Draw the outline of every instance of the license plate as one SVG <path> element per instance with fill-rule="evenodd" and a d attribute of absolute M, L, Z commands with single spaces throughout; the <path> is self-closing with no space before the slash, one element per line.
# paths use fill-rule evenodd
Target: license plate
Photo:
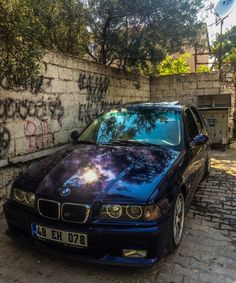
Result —
<path fill-rule="evenodd" d="M 36 224 L 32 224 L 31 226 L 32 232 L 32 236 L 35 238 L 58 242 L 67 245 L 81 247 L 86 247 L 88 246 L 87 239 L 87 234 L 83 234 L 79 233 L 64 231 L 46 227 L 41 226 Z"/>

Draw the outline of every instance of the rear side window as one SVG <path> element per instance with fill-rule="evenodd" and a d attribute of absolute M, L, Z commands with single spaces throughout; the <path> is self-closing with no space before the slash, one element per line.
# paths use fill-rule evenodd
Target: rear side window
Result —
<path fill-rule="evenodd" d="M 200 132 L 203 130 L 203 123 L 201 118 L 197 110 L 193 107 L 191 107 L 191 111 L 192 111 L 195 118 L 197 125 L 199 133 Z"/>
<path fill-rule="evenodd" d="M 187 130 L 191 141 L 193 139 L 199 134 L 197 125 L 194 117 L 192 112 L 189 108 L 185 110 L 185 115 Z"/>

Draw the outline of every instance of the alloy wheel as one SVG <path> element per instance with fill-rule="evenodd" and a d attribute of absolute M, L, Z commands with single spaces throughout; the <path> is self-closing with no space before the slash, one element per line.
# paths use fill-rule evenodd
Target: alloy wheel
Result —
<path fill-rule="evenodd" d="M 173 227 L 174 239 L 176 246 L 178 246 L 180 242 L 182 237 L 184 224 L 185 212 L 185 208 L 184 197 L 182 193 L 180 193 L 177 198 L 176 201 L 175 205 L 174 214 Z"/>

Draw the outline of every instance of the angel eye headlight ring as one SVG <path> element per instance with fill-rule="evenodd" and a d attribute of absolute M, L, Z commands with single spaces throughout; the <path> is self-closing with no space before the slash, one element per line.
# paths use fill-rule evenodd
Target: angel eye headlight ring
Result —
<path fill-rule="evenodd" d="M 106 211 L 109 217 L 113 218 L 114 219 L 120 218 L 122 215 L 122 209 L 121 205 L 115 204 L 110 204 L 112 205 L 107 205 L 106 207 Z"/>
<path fill-rule="evenodd" d="M 143 210 L 141 206 L 139 205 L 133 205 L 131 206 L 126 206 L 126 214 L 132 219 L 136 219 L 134 220 L 140 219 L 143 215 Z"/>

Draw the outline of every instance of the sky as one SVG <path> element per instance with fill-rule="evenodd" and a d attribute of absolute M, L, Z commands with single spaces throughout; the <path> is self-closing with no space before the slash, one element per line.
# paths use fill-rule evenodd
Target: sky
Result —
<path fill-rule="evenodd" d="M 203 17 L 208 26 L 210 41 L 213 41 L 215 38 L 216 34 L 220 32 L 220 25 L 216 26 L 215 24 L 215 20 L 216 18 L 214 14 L 209 12 L 204 11 L 201 17 Z M 228 17 L 229 18 L 225 19 L 223 29 L 224 32 L 231 28 L 232 26 L 236 25 L 236 6 L 234 9 Z M 217 4 L 218 0 L 207 0 L 205 6 L 206 7 L 208 7 L 210 3 Z"/>

